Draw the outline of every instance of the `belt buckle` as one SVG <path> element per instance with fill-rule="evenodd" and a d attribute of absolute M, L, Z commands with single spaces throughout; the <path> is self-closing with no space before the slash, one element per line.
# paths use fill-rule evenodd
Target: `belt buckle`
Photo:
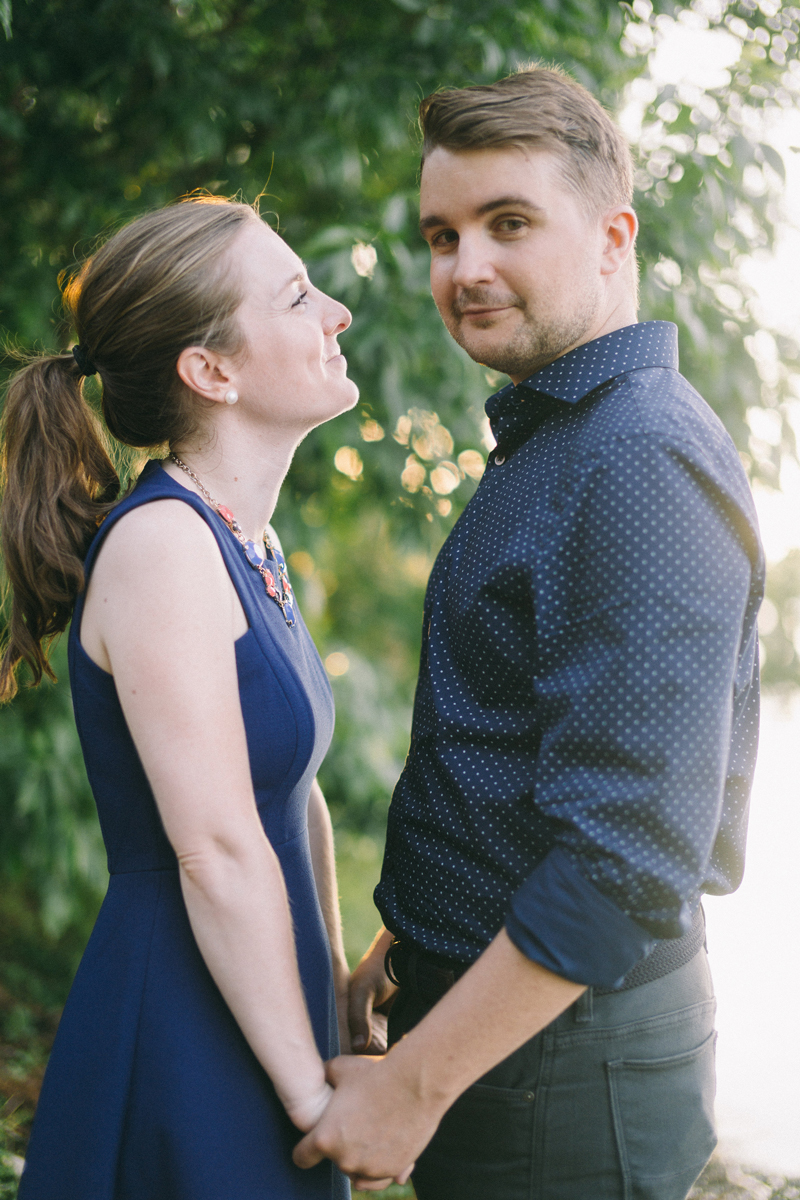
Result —
<path fill-rule="evenodd" d="M 424 953 L 416 949 L 408 949 L 399 939 L 394 939 L 387 950 L 384 961 L 384 968 L 387 976 L 397 987 L 405 987 L 428 1003 L 436 1003 L 456 983 L 456 973 L 450 968 L 442 967 L 433 962 L 428 961 Z"/>
<path fill-rule="evenodd" d="M 387 976 L 392 983 L 398 987 L 402 986 L 401 981 L 397 978 L 392 965 L 392 954 L 401 948 L 401 943 L 397 938 L 393 938 L 388 948 L 384 957 L 384 969 Z"/>

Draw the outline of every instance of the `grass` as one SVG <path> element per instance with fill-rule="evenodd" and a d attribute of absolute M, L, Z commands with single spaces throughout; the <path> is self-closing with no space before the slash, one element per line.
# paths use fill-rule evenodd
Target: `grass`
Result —
<path fill-rule="evenodd" d="M 381 923 L 379 915 L 373 904 L 372 894 L 380 876 L 382 849 L 374 837 L 342 832 L 336 835 L 337 868 L 346 953 L 351 967 L 355 966 L 372 941 Z"/>
<path fill-rule="evenodd" d="M 800 1200 L 800 1179 L 791 1180 L 778 1176 L 769 1176 L 753 1171 L 746 1171 L 739 1167 L 713 1157 L 690 1194 L 689 1200 Z"/>
<path fill-rule="evenodd" d="M 413 1187 L 409 1184 L 404 1186 L 393 1185 L 388 1189 L 378 1192 L 370 1191 L 372 1192 L 352 1191 L 353 1200 L 360 1198 L 372 1200 L 414 1200 L 415 1194 Z M 2 1200 L 2 1193 L 0 1193 L 0 1200 Z"/>
<path fill-rule="evenodd" d="M 14 1119 L 13 1102 L 6 1104 L 0 1111 L 0 1200 L 12 1200 L 16 1197 L 18 1184 L 17 1173 L 14 1164 L 20 1161 L 11 1148 L 18 1141 L 18 1126 Z"/>
<path fill-rule="evenodd" d="M 688 1200 L 800 1200 L 800 1180 L 788 1180 L 782 1177 L 768 1176 L 755 1172 L 749 1172 L 715 1158 L 709 1164 L 692 1190 Z M 402 1188 L 395 1186 L 381 1193 L 353 1191 L 353 1200 L 407 1200 L 413 1200 L 415 1193 L 410 1185 Z"/>
<path fill-rule="evenodd" d="M 16 1180 L 8 1155 L 23 1157 L 44 1071 L 72 974 L 77 964 L 82 938 L 74 932 L 54 939 L 43 929 L 31 897 L 6 880 L 0 892 L 0 1200 L 16 1195 Z"/>

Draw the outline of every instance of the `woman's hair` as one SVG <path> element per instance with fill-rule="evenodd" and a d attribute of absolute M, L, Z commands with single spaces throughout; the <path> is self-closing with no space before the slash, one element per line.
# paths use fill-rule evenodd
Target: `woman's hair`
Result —
<path fill-rule="evenodd" d="M 102 387 L 102 415 L 108 431 L 126 446 L 141 448 L 178 444 L 196 427 L 198 409 L 175 369 L 180 352 L 189 345 L 201 345 L 230 356 L 244 349 L 236 314 L 242 299 L 241 284 L 229 266 L 228 251 L 243 226 L 259 219 L 249 206 L 212 197 L 194 198 L 139 218 L 112 236 L 63 287 L 64 302 L 80 346 L 82 366 L 95 365 Z M 53 674 L 46 657 L 50 640 L 65 629 L 84 583 L 83 559 L 98 525 L 118 497 L 120 486 L 105 431 L 83 396 L 83 372 L 72 353 L 35 356 L 13 376 L 7 390 L 0 434 L 0 533 L 11 604 L 0 668 L 0 703 L 16 694 L 16 667 L 24 659 L 36 684 Z"/>

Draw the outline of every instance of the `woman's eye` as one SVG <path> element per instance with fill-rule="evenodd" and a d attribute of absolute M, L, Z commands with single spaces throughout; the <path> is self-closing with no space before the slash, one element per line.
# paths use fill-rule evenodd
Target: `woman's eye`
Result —
<path fill-rule="evenodd" d="M 305 301 L 307 295 L 307 291 L 303 291 L 303 292 L 299 294 L 295 301 L 293 302 L 292 307 L 296 307 Z"/>
<path fill-rule="evenodd" d="M 523 227 L 524 221 L 518 218 L 505 218 L 498 223 L 498 228 L 504 232 L 513 232 Z"/>
<path fill-rule="evenodd" d="M 435 235 L 431 242 L 432 245 L 438 247 L 449 246 L 456 242 L 458 237 L 457 233 L 453 230 L 445 230 Z"/>

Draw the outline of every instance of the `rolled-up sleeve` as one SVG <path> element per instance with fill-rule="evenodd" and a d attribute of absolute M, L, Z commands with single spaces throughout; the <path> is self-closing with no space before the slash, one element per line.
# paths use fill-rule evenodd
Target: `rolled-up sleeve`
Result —
<path fill-rule="evenodd" d="M 619 438 L 576 465 L 549 531 L 532 580 L 540 653 L 535 682 L 541 732 L 533 802 L 557 832 L 554 846 L 514 894 L 506 924 L 509 936 L 525 955 L 575 982 L 613 987 L 648 952 L 656 938 L 678 937 L 689 928 L 719 827 L 730 751 L 735 679 L 753 567 L 743 527 L 702 448 L 655 434 Z"/>

